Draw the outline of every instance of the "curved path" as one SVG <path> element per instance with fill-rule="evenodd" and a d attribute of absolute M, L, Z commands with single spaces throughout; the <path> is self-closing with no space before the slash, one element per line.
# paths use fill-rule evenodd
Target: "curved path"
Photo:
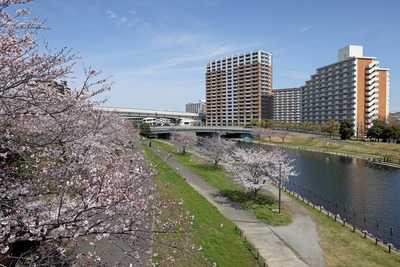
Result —
<path fill-rule="evenodd" d="M 319 237 L 316 225 L 313 219 L 313 214 L 306 208 L 300 205 L 284 194 L 282 194 L 282 205 L 291 213 L 293 222 L 289 226 L 270 227 L 272 231 L 291 247 L 311 266 L 324 266 L 323 251 L 319 245 Z M 278 198 L 278 188 L 273 187 L 269 190 Z"/>
<path fill-rule="evenodd" d="M 253 214 L 245 210 L 239 209 L 226 197 L 222 196 L 218 190 L 209 184 L 186 167 L 170 157 L 166 163 L 175 170 L 180 176 L 184 177 L 191 186 L 202 195 L 220 211 L 224 216 L 230 220 L 241 230 L 243 234 L 259 253 L 269 267 L 281 267 L 324 266 L 323 256 L 323 252 L 319 246 L 319 240 L 315 224 L 306 209 L 302 207 L 286 196 L 282 195 L 282 204 L 293 214 L 293 222 L 291 225 L 282 227 L 273 227 L 258 221 Z M 151 148 L 161 157 L 166 158 L 166 154 L 154 145 Z"/>

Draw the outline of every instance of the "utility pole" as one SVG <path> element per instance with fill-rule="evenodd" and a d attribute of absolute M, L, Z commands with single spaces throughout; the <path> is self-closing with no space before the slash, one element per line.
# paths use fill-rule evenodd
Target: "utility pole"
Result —
<path fill-rule="evenodd" d="M 279 166 L 279 186 L 278 184 L 279 190 L 279 195 L 278 210 L 279 214 L 281 214 L 281 182 L 282 184 L 281 175 L 281 167 L 282 163 L 280 163 Z"/>

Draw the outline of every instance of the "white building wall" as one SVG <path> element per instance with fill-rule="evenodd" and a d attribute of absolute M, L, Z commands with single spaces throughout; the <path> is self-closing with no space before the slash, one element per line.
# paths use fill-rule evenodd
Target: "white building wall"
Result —
<path fill-rule="evenodd" d="M 300 95 L 300 88 L 289 88 L 285 89 L 277 89 L 273 90 L 273 119 L 276 121 L 301 122 L 301 117 L 300 113 L 301 108 Z"/>
<path fill-rule="evenodd" d="M 302 87 L 302 121 L 310 121 L 316 124 L 323 124 L 330 119 L 339 122 L 345 119 L 355 120 L 356 96 L 356 83 L 357 79 L 356 74 L 356 58 L 349 58 L 349 59 L 317 69 L 317 73 L 311 76 L 311 80 L 307 81 L 305 86 Z"/>

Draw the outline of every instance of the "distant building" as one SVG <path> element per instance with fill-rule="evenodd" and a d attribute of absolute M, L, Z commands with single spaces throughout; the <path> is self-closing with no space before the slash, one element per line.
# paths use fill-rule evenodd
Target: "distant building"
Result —
<path fill-rule="evenodd" d="M 383 69 L 378 67 L 379 63 L 375 57 L 363 57 L 363 46 L 350 45 L 338 50 L 338 62 L 319 68 L 311 77 L 302 88 L 302 121 L 310 121 L 316 124 L 323 124 L 329 120 L 333 120 L 340 124 L 343 120 L 350 120 L 354 122 L 356 131 L 364 131 L 372 126 L 372 122 L 376 119 L 387 119 L 389 111 L 389 69 Z"/>
<path fill-rule="evenodd" d="M 197 113 L 204 114 L 205 112 L 205 100 L 199 100 L 199 102 L 197 103 L 190 103 L 186 104 L 186 112 L 193 113 Z"/>
<path fill-rule="evenodd" d="M 301 88 L 285 88 L 283 89 L 273 89 L 272 92 L 273 120 L 278 121 L 297 122 L 301 122 Z"/>
<path fill-rule="evenodd" d="M 262 105 L 267 103 L 266 96 L 271 95 L 272 85 L 272 54 L 264 51 L 258 50 L 228 57 L 212 61 L 207 63 L 206 72 L 206 124 L 212 126 L 241 126 L 248 125 L 253 120 L 259 121 L 264 119 L 268 112 L 268 107 Z"/>
<path fill-rule="evenodd" d="M 274 118 L 273 115 L 273 97 L 272 92 L 269 94 L 263 94 L 261 97 L 261 101 L 262 111 L 261 116 L 262 120 L 266 121 L 275 119 Z"/>
<path fill-rule="evenodd" d="M 170 125 L 171 123 L 171 119 L 156 117 L 158 118 L 152 117 L 146 117 L 142 119 L 142 122 L 146 123 L 153 126 L 157 126 Z"/>
<path fill-rule="evenodd" d="M 179 120 L 179 125 L 182 126 L 196 126 L 200 123 L 198 122 L 200 121 L 191 119 L 183 118 Z"/>

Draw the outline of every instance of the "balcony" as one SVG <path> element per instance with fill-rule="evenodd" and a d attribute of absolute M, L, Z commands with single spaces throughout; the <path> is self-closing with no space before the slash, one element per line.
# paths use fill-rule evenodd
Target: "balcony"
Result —
<path fill-rule="evenodd" d="M 370 85 L 378 81 L 378 79 L 379 78 L 375 77 L 371 79 L 366 81 L 366 85 Z"/>
<path fill-rule="evenodd" d="M 365 96 L 369 97 L 370 96 L 374 95 L 378 93 L 378 89 L 377 88 L 373 88 L 373 90 L 367 91 L 366 90 Z"/>
<path fill-rule="evenodd" d="M 377 105 L 373 105 L 367 108 L 366 109 L 366 113 L 370 114 L 375 113 L 376 113 Z"/>
<path fill-rule="evenodd" d="M 372 84 L 368 86 L 366 86 L 366 90 L 368 91 L 376 89 L 375 90 L 377 89 L 375 88 L 379 85 L 377 83 L 373 83 L 375 84 Z"/>
<path fill-rule="evenodd" d="M 377 76 L 377 72 L 372 72 L 372 73 L 367 75 L 366 78 L 368 79 L 372 79 Z"/>
<path fill-rule="evenodd" d="M 366 97 L 366 101 L 370 102 L 374 100 L 375 99 L 377 99 L 379 95 L 377 94 L 376 94 Z"/>
<path fill-rule="evenodd" d="M 377 101 L 371 101 L 375 99 L 375 97 L 371 97 L 374 98 L 370 101 L 366 101 L 365 103 L 365 107 L 368 108 L 374 106 L 375 106 L 375 105 Z"/>
<path fill-rule="evenodd" d="M 367 69 L 372 69 L 376 68 L 379 63 L 379 61 L 376 60 L 372 61 L 368 66 L 367 64 Z"/>
<path fill-rule="evenodd" d="M 377 119 L 378 119 L 378 116 L 374 115 L 373 115 L 370 117 L 369 118 L 366 114 L 366 123 L 369 124 L 370 124 Z"/>

